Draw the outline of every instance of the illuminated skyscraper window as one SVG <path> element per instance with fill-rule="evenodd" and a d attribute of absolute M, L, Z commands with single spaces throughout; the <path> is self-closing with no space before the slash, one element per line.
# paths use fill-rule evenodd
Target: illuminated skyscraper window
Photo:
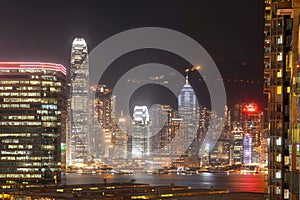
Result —
<path fill-rule="evenodd" d="M 88 125 L 89 121 L 89 78 L 89 72 L 88 55 L 86 41 L 82 38 L 75 38 L 72 45 L 71 54 L 71 66 L 70 70 L 71 74 L 71 81 L 70 104 L 71 104 L 69 112 L 70 128 L 68 140 L 68 165 L 81 164 L 86 163 L 89 155 L 89 142 L 90 138 L 89 131 L 90 126 Z"/>
<path fill-rule="evenodd" d="M 150 135 L 149 118 L 149 114 L 147 106 L 135 106 L 134 109 L 133 114 L 133 118 L 132 139 L 132 157 L 135 158 L 141 158 L 145 156 L 145 155 L 149 155 L 151 147 L 149 133 Z"/>
<path fill-rule="evenodd" d="M 243 143 L 243 150 L 244 148 L 243 157 L 244 155 L 243 162 L 244 164 L 248 164 L 252 163 L 252 139 L 251 134 L 250 136 L 247 132 L 244 136 Z"/>
<path fill-rule="evenodd" d="M 65 145 L 66 113 L 66 70 L 64 66 L 52 63 L 22 62 L 15 63 L 11 62 L 0 62 L 0 111 L 1 115 L 0 126 L 0 188 L 5 189 L 32 187 L 46 185 L 51 186 L 60 184 L 61 180 L 61 170 L 62 166 L 65 162 L 60 155 L 65 155 L 65 148 L 61 148 Z"/>
<path fill-rule="evenodd" d="M 181 89 L 180 93 L 178 97 L 178 105 L 179 115 L 181 119 L 182 117 L 182 121 L 180 126 L 182 127 L 181 129 L 184 135 L 183 141 L 184 151 L 190 146 L 194 139 L 196 135 L 197 130 L 199 123 L 199 114 L 198 101 L 195 93 L 188 81 L 188 76 L 186 76 L 186 82 L 182 89 Z"/>

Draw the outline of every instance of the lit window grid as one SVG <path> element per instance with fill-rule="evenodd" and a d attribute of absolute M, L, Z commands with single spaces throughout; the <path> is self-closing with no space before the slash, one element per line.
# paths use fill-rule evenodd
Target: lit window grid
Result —
<path fill-rule="evenodd" d="M 2 100 L 0 109 L 8 111 L 20 111 L 18 112 L 1 112 L 1 121 L 0 128 L 5 128 L 1 131 L 0 138 L 0 143 L 2 143 L 0 150 L 1 158 L 0 163 L 0 179 L 2 188 L 10 188 L 12 185 L 26 183 L 27 185 L 34 184 L 40 184 L 39 178 L 46 180 L 46 179 L 41 171 L 45 171 L 45 169 L 58 172 L 60 171 L 60 156 L 59 152 L 60 144 L 60 132 L 62 121 L 62 113 L 57 107 L 63 108 L 63 101 L 59 102 L 57 96 L 63 97 L 60 92 L 65 89 L 61 87 L 64 85 L 64 76 L 59 77 L 59 74 L 50 70 L 35 70 L 35 75 L 27 76 L 33 78 L 41 78 L 37 81 L 27 80 L 6 80 L 4 71 L 0 70 L 2 72 L 0 76 L 0 99 Z M 57 127 L 51 130 L 52 131 L 56 129 L 56 133 L 47 134 L 47 129 L 43 128 L 43 134 L 38 128 L 36 134 L 27 133 L 26 129 L 22 126 L 31 127 L 37 126 L 41 127 Z M 14 74 L 16 70 L 6 70 L 10 75 Z M 10 181 L 9 178 L 22 179 L 18 181 Z M 4 133 L 2 132 L 10 128 L 10 133 Z M 18 73 L 33 73 L 30 71 L 23 71 Z M 42 135 L 43 144 L 39 144 Z M 43 81 L 45 76 L 48 81 Z M 6 97 L 17 97 L 15 98 L 4 98 Z M 19 138 L 17 139 L 6 139 L 8 138 Z M 14 124 L 16 128 L 11 128 Z M 53 81 L 49 80 L 52 76 Z M 45 73 L 50 74 L 46 76 Z M 21 103 L 26 102 L 27 104 Z"/>

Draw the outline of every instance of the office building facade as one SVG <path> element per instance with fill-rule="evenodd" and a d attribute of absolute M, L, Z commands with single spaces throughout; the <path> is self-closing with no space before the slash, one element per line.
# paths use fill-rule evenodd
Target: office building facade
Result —
<path fill-rule="evenodd" d="M 60 184 L 61 180 L 61 168 L 65 161 L 61 155 L 65 156 L 65 148 L 61 148 L 61 144 L 65 144 L 66 118 L 66 70 L 64 66 L 57 64 L 49 63 L 27 62 L 0 62 L 0 119 L 0 189 L 19 189 L 28 187 L 47 186 L 52 186 Z"/>
<path fill-rule="evenodd" d="M 108 158 L 110 155 L 109 150 L 110 152 L 109 146 L 111 145 L 112 135 L 112 110 L 111 105 L 112 91 L 105 85 L 99 85 L 95 87 L 95 92 L 95 96 L 93 105 L 94 107 L 93 111 L 95 112 L 92 117 L 92 121 L 94 129 L 91 132 L 91 144 L 90 142 L 91 148 L 91 155 L 96 159 L 103 159 L 103 157 Z"/>
<path fill-rule="evenodd" d="M 239 124 L 244 133 L 243 137 L 244 143 L 244 164 L 257 163 L 261 163 L 261 156 L 262 152 L 261 145 L 261 141 L 267 138 L 262 138 L 264 130 L 264 114 L 260 106 L 256 103 L 252 102 L 253 103 L 240 103 L 235 105 L 233 111 L 233 121 L 235 124 Z"/>
<path fill-rule="evenodd" d="M 232 163 L 235 165 L 241 165 L 243 164 L 243 160 L 244 154 L 243 155 L 244 150 L 243 147 L 244 147 L 243 143 L 244 133 L 242 129 L 239 124 L 240 123 L 233 123 L 233 128 L 232 132 L 233 138 L 233 159 Z"/>
<path fill-rule="evenodd" d="M 185 84 L 181 90 L 179 95 L 178 96 L 178 106 L 179 116 L 182 120 L 180 126 L 180 134 L 183 134 L 182 143 L 182 148 L 183 146 L 182 152 L 185 152 L 189 150 L 193 142 L 196 138 L 199 125 L 199 111 L 198 100 L 195 93 L 188 80 L 188 76 L 187 74 Z"/>
<path fill-rule="evenodd" d="M 148 110 L 147 106 L 135 106 L 134 109 L 133 113 L 132 136 L 132 158 L 144 158 L 144 156 L 149 155 L 150 155 L 151 144 L 150 135 L 150 126 L 149 128 L 150 119 Z"/>
<path fill-rule="evenodd" d="M 89 96 L 89 70 L 88 55 L 87 44 L 83 38 L 75 38 L 72 45 L 71 54 L 71 59 L 70 74 L 71 78 L 70 101 L 69 120 L 70 130 L 68 134 L 68 146 L 67 144 L 68 152 L 68 165 L 73 166 L 71 165 L 83 164 L 87 163 L 90 155 L 90 147 L 89 145 L 91 138 L 89 134 L 90 125 L 89 114 L 90 107 Z"/>

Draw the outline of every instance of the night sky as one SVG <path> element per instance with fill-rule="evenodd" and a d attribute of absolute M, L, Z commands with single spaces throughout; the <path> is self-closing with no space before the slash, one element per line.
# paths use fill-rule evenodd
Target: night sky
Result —
<path fill-rule="evenodd" d="M 60 63 L 69 68 L 71 44 L 75 37 L 84 37 L 87 42 L 90 51 L 102 41 L 115 34 L 132 28 L 153 26 L 158 27 L 163 27 L 179 31 L 193 38 L 205 48 L 215 61 L 224 79 L 229 105 L 245 101 L 255 101 L 260 103 L 262 107 L 266 106 L 266 95 L 262 94 L 263 88 L 263 1 L 243 0 L 215 1 L 193 0 L 160 0 L 112 1 L 53 1 L 28 0 L 24 1 L 2 0 L 0 7 L 0 61 L 36 61 Z M 141 50 L 124 55 L 115 61 L 107 73 L 106 79 L 101 80 L 111 87 L 121 74 L 135 65 L 154 61 L 164 63 L 178 69 L 183 73 L 188 63 L 167 52 L 148 50 L 150 51 Z M 201 104 L 208 105 L 209 99 L 204 83 L 198 81 L 199 77 L 191 77 L 191 83 L 196 91 Z M 137 102 L 145 89 L 156 91 L 159 88 L 148 86 L 136 93 Z M 157 101 L 156 97 L 162 94 L 153 92 L 153 101 Z"/>

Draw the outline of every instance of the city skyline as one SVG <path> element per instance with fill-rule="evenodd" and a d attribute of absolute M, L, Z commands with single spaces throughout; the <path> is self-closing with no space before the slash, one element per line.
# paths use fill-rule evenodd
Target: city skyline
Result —
<path fill-rule="evenodd" d="M 243 188 L 243 182 L 253 186 L 268 199 L 297 199 L 299 190 L 293 186 L 298 177 L 299 135 L 298 53 L 299 27 L 300 0 L 264 0 L 257 2 L 251 0 L 226 2 L 165 0 L 108 2 L 92 0 L 87 2 L 75 1 L 54 1 L 43 3 L 37 0 L 16 3 L 4 1 L 0 9 L 0 25 L 3 29 L 0 34 L 0 176 L 0 197 L 35 196 L 41 199 L 49 195 L 76 198 L 93 195 L 97 198 L 115 198 L 125 196 L 138 199 L 154 194 L 159 198 L 176 197 L 177 192 L 184 196 L 197 196 L 206 193 L 229 193 L 228 188 Z M 218 180 L 220 172 L 224 177 Z M 224 180 L 226 187 L 221 188 Z M 246 192 L 255 192 L 248 188 Z"/>
<path fill-rule="evenodd" d="M 4 29 L 0 41 L 5 51 L 1 52 L 0 59 L 13 61 L 40 60 L 61 63 L 69 69 L 69 54 L 70 48 L 69 43 L 76 37 L 84 37 L 90 50 L 107 38 L 117 33 L 131 28 L 153 26 L 170 28 L 181 32 L 190 36 L 203 45 L 214 60 L 222 74 L 228 95 L 228 101 L 230 105 L 244 101 L 258 101 L 261 105 L 266 106 L 266 95 L 262 95 L 263 85 L 262 71 L 263 61 L 262 55 L 263 49 L 263 2 L 245 1 L 248 7 L 247 11 L 240 11 L 238 2 L 234 1 L 213 5 L 215 3 L 191 1 L 187 3 L 176 1 L 166 1 L 162 2 L 156 1 L 142 3 L 138 1 L 113 3 L 90 1 L 85 4 L 57 2 L 53 1 L 46 6 L 36 1 L 25 3 L 20 3 L 18 7 L 14 7 L 12 3 L 4 2 L 1 9 L 3 18 L 0 23 Z M 184 68 L 190 67 L 188 63 L 162 51 L 139 51 L 129 53 L 114 62 L 111 67 L 111 71 L 108 70 L 109 80 L 105 79 L 103 84 L 112 85 L 120 75 L 135 65 L 151 61 L 164 62 L 184 73 Z M 191 74 L 191 83 L 198 92 L 198 98 L 202 104 L 208 105 L 209 98 L 206 94 L 206 88 L 204 83 L 197 81 L 199 77 Z M 35 14 L 26 11 L 31 9 L 35 9 Z M 256 23 L 246 23 L 253 19 Z M 40 48 L 42 43 L 47 48 Z M 56 10 L 50 13 L 45 10 Z M 130 16 L 135 13 L 139 17 Z M 81 13 L 80 17 L 75 13 Z M 152 15 L 153 11 L 157 15 Z M 235 15 L 240 16 L 235 19 Z M 156 20 L 161 18 L 165 20 Z M 247 87 L 247 93 L 244 92 Z"/>

